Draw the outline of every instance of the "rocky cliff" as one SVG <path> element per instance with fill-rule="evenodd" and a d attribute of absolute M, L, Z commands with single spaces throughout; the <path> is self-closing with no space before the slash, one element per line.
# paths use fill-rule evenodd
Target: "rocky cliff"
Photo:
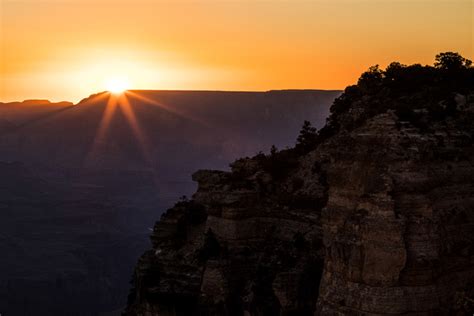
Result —
<path fill-rule="evenodd" d="M 179 202 L 156 223 L 151 238 L 153 247 L 139 258 L 125 315 L 433 315 L 444 314 L 471 315 L 473 310 L 474 264 L 474 99 L 473 91 L 474 71 L 468 61 L 453 53 L 438 54 L 436 67 L 393 63 L 384 71 L 374 67 L 362 75 L 357 85 L 349 87 L 334 103 L 326 127 L 316 133 L 307 128 L 302 130 L 295 148 L 239 160 L 232 164 L 231 172 L 198 170 L 193 176 L 199 187 L 192 199 Z M 449 63 L 455 58 L 459 64 Z"/>

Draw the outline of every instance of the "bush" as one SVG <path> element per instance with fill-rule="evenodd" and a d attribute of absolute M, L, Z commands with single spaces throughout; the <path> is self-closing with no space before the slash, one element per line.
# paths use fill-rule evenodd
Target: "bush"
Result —
<path fill-rule="evenodd" d="M 474 69 L 471 61 L 456 53 L 448 52 L 437 54 L 434 66 L 426 66 L 415 64 L 407 66 L 397 62 L 390 63 L 384 71 L 377 66 L 370 67 L 368 71 L 364 72 L 359 79 L 357 85 L 347 87 L 342 95 L 335 100 L 331 108 L 331 114 L 327 121 L 327 125 L 318 133 L 316 144 L 341 129 L 351 130 L 361 125 L 368 119 L 378 114 L 393 110 L 397 113 L 401 120 L 405 120 L 423 127 L 430 119 L 443 120 L 450 116 L 456 115 L 456 107 L 452 97 L 454 93 L 468 94 L 472 93 L 474 84 Z"/>
<path fill-rule="evenodd" d="M 275 152 L 268 156 L 256 156 L 263 170 L 268 173 L 272 176 L 274 180 L 279 180 L 285 178 L 291 170 L 295 168 L 298 164 L 298 154 L 295 150 L 287 149 L 279 152 Z"/>
<path fill-rule="evenodd" d="M 313 127 L 309 121 L 305 120 L 298 136 L 296 145 L 295 149 L 303 153 L 306 153 L 314 149 L 317 141 L 317 131 L 315 127 Z"/>
<path fill-rule="evenodd" d="M 472 66 L 472 61 L 463 57 L 459 54 L 454 52 L 445 52 L 436 55 L 435 60 L 434 67 L 445 70 L 455 70 L 466 69 Z"/>

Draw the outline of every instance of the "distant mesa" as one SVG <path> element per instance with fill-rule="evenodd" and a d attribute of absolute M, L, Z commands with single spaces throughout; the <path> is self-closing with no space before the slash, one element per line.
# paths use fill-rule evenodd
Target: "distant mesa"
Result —
<path fill-rule="evenodd" d="M 26 100 L 19 102 L 20 101 L 8 102 L 0 102 L 0 105 L 12 105 L 33 106 L 37 106 L 50 105 L 65 106 L 69 106 L 73 105 L 73 103 L 68 101 L 52 102 L 48 100 L 44 99 L 26 99 Z"/>
<path fill-rule="evenodd" d="M 52 103 L 48 100 L 42 99 L 27 99 L 22 102 L 22 104 L 35 105 L 51 104 Z"/>

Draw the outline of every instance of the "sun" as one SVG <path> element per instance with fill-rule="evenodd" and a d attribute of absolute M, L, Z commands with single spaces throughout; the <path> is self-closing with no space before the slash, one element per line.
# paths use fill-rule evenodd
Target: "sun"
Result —
<path fill-rule="evenodd" d="M 114 94 L 121 94 L 126 91 L 129 87 L 129 82 L 127 78 L 125 77 L 115 77 L 108 79 L 106 83 L 106 87 L 108 91 Z"/>

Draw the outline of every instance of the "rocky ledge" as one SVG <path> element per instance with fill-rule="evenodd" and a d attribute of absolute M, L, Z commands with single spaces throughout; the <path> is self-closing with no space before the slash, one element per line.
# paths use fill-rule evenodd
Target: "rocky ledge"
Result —
<path fill-rule="evenodd" d="M 231 172 L 199 170 L 192 176 L 199 186 L 192 199 L 180 201 L 157 222 L 151 237 L 153 247 L 140 258 L 134 274 L 133 285 L 125 315 L 333 315 L 471 315 L 474 308 L 474 120 L 473 69 L 465 58 L 456 67 L 445 60 L 452 55 L 439 54 L 435 66 L 405 66 L 394 63 L 384 71 L 374 68 L 363 74 L 356 86 L 348 87 L 343 95 L 335 101 L 327 126 L 316 133 L 308 125 L 302 130 L 296 148 L 238 160 L 231 165 Z"/>

